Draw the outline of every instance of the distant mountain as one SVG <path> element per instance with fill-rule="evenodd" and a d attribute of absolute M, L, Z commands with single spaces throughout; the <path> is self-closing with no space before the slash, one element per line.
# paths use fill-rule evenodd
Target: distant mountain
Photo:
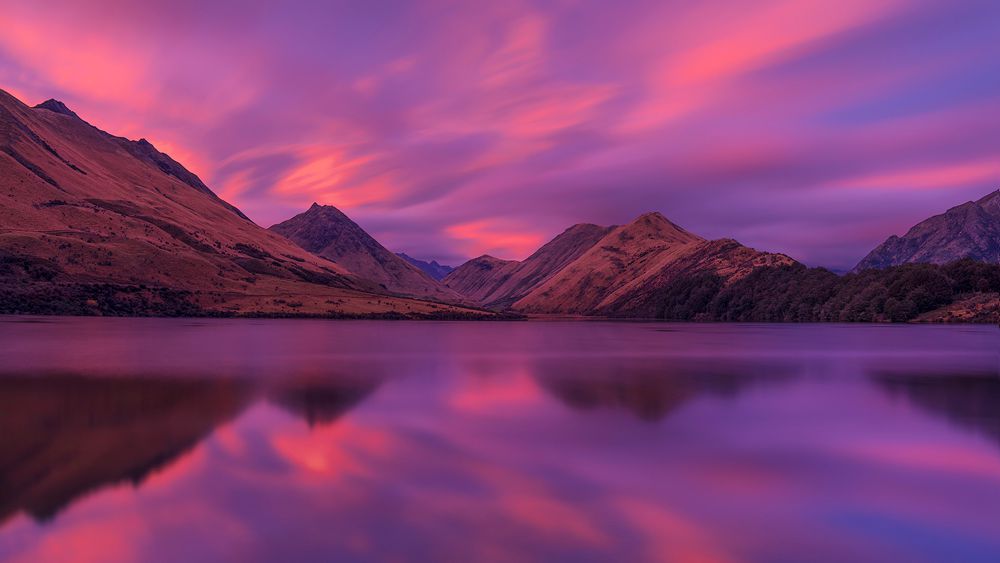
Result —
<path fill-rule="evenodd" d="M 380 295 L 385 291 L 338 264 L 311 255 L 283 237 L 259 227 L 211 191 L 197 176 L 145 140 L 133 141 L 108 134 L 84 121 L 62 103 L 51 99 L 33 108 L 0 90 L 0 313 L 171 315 L 214 314 L 440 314 L 453 311 L 448 307 Z"/>
<path fill-rule="evenodd" d="M 578 224 L 571 227 L 556 237 L 522 262 L 508 262 L 504 267 L 492 270 L 490 278 L 484 280 L 473 294 L 475 299 L 489 307 L 507 307 L 536 288 L 592 247 L 613 228 L 590 224 Z"/>
<path fill-rule="evenodd" d="M 991 263 L 1000 263 L 1000 189 L 975 202 L 970 201 L 919 223 L 901 237 L 893 235 L 869 254 L 855 267 L 854 271 L 892 266 L 908 263 L 923 263 L 944 264 L 965 258 Z"/>
<path fill-rule="evenodd" d="M 287 238 L 309 252 L 329 259 L 344 266 L 357 275 L 377 283 L 388 292 L 442 301 L 458 302 L 464 300 L 461 295 L 437 282 L 419 269 L 385 248 L 346 215 L 334 206 L 314 204 L 308 210 L 288 220 L 270 227 L 271 231 Z"/>
<path fill-rule="evenodd" d="M 435 261 L 428 262 L 414 258 L 404 253 L 395 253 L 401 258 L 416 267 L 435 280 L 440 281 L 451 272 L 455 269 L 452 266 L 442 265 Z"/>

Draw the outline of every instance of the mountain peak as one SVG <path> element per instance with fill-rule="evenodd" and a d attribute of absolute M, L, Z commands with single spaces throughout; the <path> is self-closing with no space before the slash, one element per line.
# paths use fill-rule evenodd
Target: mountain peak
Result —
<path fill-rule="evenodd" d="M 73 117 L 79 119 L 78 115 L 67 107 L 63 102 L 55 99 L 49 99 L 33 107 L 35 108 L 46 109 L 56 113 Z"/>
<path fill-rule="evenodd" d="M 311 215 L 328 215 L 332 214 L 337 216 L 347 218 L 347 216 L 338 207 L 331 205 L 321 204 L 314 202 L 305 213 Z"/>
<path fill-rule="evenodd" d="M 269 228 L 308 251 L 335 262 L 360 277 L 377 283 L 390 292 L 441 301 L 461 301 L 461 296 L 442 286 L 415 266 L 388 250 L 349 217 L 334 206 L 313 203 L 308 210 Z"/>
<path fill-rule="evenodd" d="M 630 223 L 633 225 L 645 224 L 670 227 L 677 230 L 684 231 L 683 229 L 671 221 L 661 213 L 657 211 L 650 211 L 640 215 Z"/>
<path fill-rule="evenodd" d="M 620 234 L 627 236 L 647 236 L 657 238 L 663 238 L 675 242 L 691 242 L 705 240 L 700 237 L 686 230 L 672 222 L 659 212 L 652 211 L 640 215 L 630 223 L 620 228 Z"/>
<path fill-rule="evenodd" d="M 469 259 L 469 263 L 479 263 L 495 265 L 498 264 L 505 264 L 510 263 L 516 261 L 502 259 L 488 254 L 484 254 L 470 260 Z"/>

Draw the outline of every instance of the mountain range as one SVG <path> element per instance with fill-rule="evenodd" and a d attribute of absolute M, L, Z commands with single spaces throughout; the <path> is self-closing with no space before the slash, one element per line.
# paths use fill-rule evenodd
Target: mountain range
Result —
<path fill-rule="evenodd" d="M 370 280 L 335 262 L 308 252 L 281 235 L 257 226 L 237 209 L 214 194 L 199 178 L 145 140 L 134 141 L 114 136 L 87 123 L 61 103 L 52 99 L 32 108 L 0 90 L 0 313 L 31 312 L 57 314 L 230 315 L 235 314 L 361 316 L 493 316 L 485 311 L 392 295 L 383 280 Z M 427 292 L 453 298 L 451 290 L 431 286 Z M 414 277 L 430 280 L 414 269 Z"/>
<path fill-rule="evenodd" d="M 706 240 L 653 211 L 620 226 L 574 224 L 521 262 L 483 255 L 453 269 L 389 251 L 338 208 L 319 204 L 266 230 L 212 192 L 197 176 L 144 139 L 133 141 L 100 131 L 56 99 L 31 108 L 0 90 L 0 313 L 151 315 L 314 315 L 335 317 L 486 318 L 508 315 L 585 315 L 693 320 L 963 320 L 987 320 L 1000 314 L 1000 267 L 984 265 L 1000 263 L 1000 191 L 919 223 L 902 237 L 890 237 L 846 276 L 804 266 L 784 254 L 758 251 L 731 239 Z"/>

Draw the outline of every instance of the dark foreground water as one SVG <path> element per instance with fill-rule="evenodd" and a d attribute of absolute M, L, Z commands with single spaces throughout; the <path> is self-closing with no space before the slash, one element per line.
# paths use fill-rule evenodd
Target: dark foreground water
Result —
<path fill-rule="evenodd" d="M 0 561 L 63 561 L 617 561 L 729 562 L 734 561 L 900 561 L 997 562 L 1000 557 L 1000 332 L 994 327 L 701 325 L 582 323 L 409 323 L 299 321 L 0 318 Z"/>

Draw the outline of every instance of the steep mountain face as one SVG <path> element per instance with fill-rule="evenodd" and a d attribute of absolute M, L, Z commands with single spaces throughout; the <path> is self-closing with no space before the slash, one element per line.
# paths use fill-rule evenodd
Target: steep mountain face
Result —
<path fill-rule="evenodd" d="M 516 267 L 517 261 L 504 260 L 487 255 L 483 255 L 467 262 L 458 267 L 442 280 L 445 285 L 469 299 L 476 302 L 481 303 L 508 277 L 507 270 Z"/>
<path fill-rule="evenodd" d="M 505 262 L 501 267 L 492 267 L 492 257 L 481 257 L 469 262 L 469 273 L 476 274 L 460 282 L 453 278 L 445 283 L 454 283 L 457 290 L 490 308 L 506 308 L 546 281 L 565 266 L 574 261 L 608 233 L 614 227 L 603 227 L 591 224 L 579 224 L 571 227 L 546 244 L 522 262 Z M 469 280 L 475 280 L 470 287 Z"/>
<path fill-rule="evenodd" d="M 433 260 L 429 262 L 414 258 L 404 253 L 395 253 L 401 258 L 412 265 L 416 267 L 435 280 L 440 281 L 456 268 L 441 264 Z"/>
<path fill-rule="evenodd" d="M 613 229 L 579 257 L 512 305 L 513 310 L 530 313 L 599 314 L 622 316 L 646 316 L 645 304 L 654 301 L 659 290 L 679 277 L 711 272 L 722 277 L 729 282 L 740 278 L 756 268 L 792 264 L 793 260 L 784 255 L 763 253 L 743 246 L 731 240 L 708 241 L 677 226 L 658 213 L 646 213 L 627 225 Z"/>
<path fill-rule="evenodd" d="M 482 300 L 488 307 L 505 307 L 517 301 L 548 280 L 554 275 L 586 252 L 611 231 L 614 227 L 603 227 L 591 224 L 579 224 L 571 227 L 556 237 L 522 262 L 503 272 L 503 277 L 498 286 Z"/>
<path fill-rule="evenodd" d="M 0 90 L 0 313 L 32 312 L 74 314 L 198 314 L 207 313 L 324 314 L 415 313 L 440 314 L 441 306 L 378 295 L 380 288 L 336 264 L 307 253 L 283 237 L 259 227 L 213 193 L 195 175 L 145 141 L 134 142 L 105 133 L 84 121 L 60 102 L 51 100 L 32 108 Z"/>
<path fill-rule="evenodd" d="M 464 300 L 460 295 L 444 286 L 384 247 L 336 207 L 314 203 L 308 210 L 284 222 L 271 226 L 270 230 L 287 238 L 309 252 L 336 262 L 358 275 L 379 284 L 388 292 L 442 301 L 458 302 Z"/>
<path fill-rule="evenodd" d="M 926 263 L 943 264 L 964 258 L 991 263 L 1000 263 L 1000 189 L 975 202 L 968 202 L 917 224 L 901 237 L 893 235 L 869 254 L 855 267 L 854 271 L 883 268 L 906 263 Z"/>

